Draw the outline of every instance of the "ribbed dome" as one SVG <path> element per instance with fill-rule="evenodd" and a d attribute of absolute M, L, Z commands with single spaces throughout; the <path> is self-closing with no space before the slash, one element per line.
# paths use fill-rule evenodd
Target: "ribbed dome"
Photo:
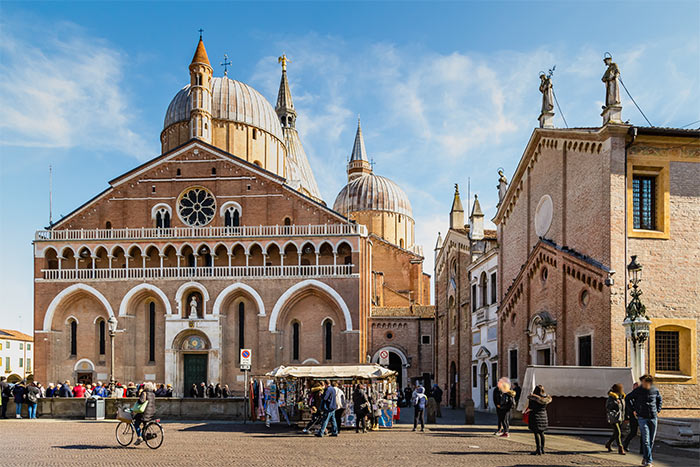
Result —
<path fill-rule="evenodd" d="M 278 117 L 272 105 L 257 91 L 244 83 L 224 77 L 214 77 L 212 81 L 212 104 L 211 113 L 213 119 L 217 119 L 242 123 L 256 127 L 277 137 L 281 141 L 285 141 Z M 190 97 L 190 85 L 188 84 L 178 92 L 171 102 L 167 110 L 164 122 L 164 128 L 181 121 L 189 121 L 190 117 L 189 103 Z"/>
<path fill-rule="evenodd" d="M 390 179 L 369 173 L 362 175 L 350 181 L 339 193 L 333 205 L 333 209 L 345 215 L 349 212 L 364 211 L 387 211 L 405 215 L 412 218 L 412 209 L 408 198 L 402 189 Z"/>

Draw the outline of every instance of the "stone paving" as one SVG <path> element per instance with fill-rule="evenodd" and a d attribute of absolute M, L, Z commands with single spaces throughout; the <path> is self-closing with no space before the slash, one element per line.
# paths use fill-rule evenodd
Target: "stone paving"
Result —
<path fill-rule="evenodd" d="M 365 434 L 355 434 L 353 430 L 344 430 L 339 438 L 328 437 L 319 439 L 279 425 L 268 429 L 262 424 L 247 424 L 220 422 L 164 422 L 165 441 L 160 449 L 153 451 L 144 445 L 124 448 L 117 445 L 114 435 L 115 421 L 0 420 L 0 464 L 5 465 L 193 465 L 266 465 L 270 466 L 313 465 L 353 466 L 396 465 L 420 466 L 425 465 L 524 466 L 554 465 L 593 466 L 616 466 L 639 465 L 639 457 L 602 453 L 601 444 L 554 435 L 548 439 L 550 453 L 543 456 L 531 456 L 532 439 L 523 427 L 515 427 L 511 439 L 494 438 L 492 425 L 459 426 L 459 413 L 446 412 L 438 425 L 429 426 L 424 433 L 410 431 L 413 426 L 402 423 L 393 428 Z M 678 463 L 658 463 L 654 465 L 699 465 L 693 457 L 678 458 Z M 477 423 L 491 422 L 487 415 L 477 417 Z M 411 411 L 404 411 L 404 421 L 409 423 Z"/>

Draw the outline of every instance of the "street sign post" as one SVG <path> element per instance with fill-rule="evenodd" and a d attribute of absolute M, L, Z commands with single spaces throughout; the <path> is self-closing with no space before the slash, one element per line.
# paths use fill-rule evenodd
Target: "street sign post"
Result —
<path fill-rule="evenodd" d="M 249 403 L 248 398 L 248 372 L 251 368 L 252 357 L 252 353 L 251 349 L 240 349 L 240 369 L 244 371 L 245 378 L 244 381 L 244 399 L 245 403 L 244 412 L 244 423 L 246 423 L 248 415 L 248 407 Z"/>
<path fill-rule="evenodd" d="M 379 364 L 383 366 L 388 366 L 389 362 L 389 351 L 385 349 L 384 349 L 379 352 Z"/>

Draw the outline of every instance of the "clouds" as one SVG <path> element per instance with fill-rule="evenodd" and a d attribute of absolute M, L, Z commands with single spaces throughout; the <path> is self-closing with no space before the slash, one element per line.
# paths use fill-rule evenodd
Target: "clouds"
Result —
<path fill-rule="evenodd" d="M 126 89 L 127 56 L 95 37 L 87 37 L 74 25 L 57 23 L 49 33 L 29 27 L 16 28 L 2 23 L 0 74 L 4 77 L 0 84 L 0 101 L 3 111 L 0 115 L 0 145 L 12 147 L 62 149 L 81 148 L 91 150 L 107 147 L 142 160 L 154 156 L 159 148 L 151 142 L 158 141 L 151 135 L 145 136 L 135 100 Z"/>

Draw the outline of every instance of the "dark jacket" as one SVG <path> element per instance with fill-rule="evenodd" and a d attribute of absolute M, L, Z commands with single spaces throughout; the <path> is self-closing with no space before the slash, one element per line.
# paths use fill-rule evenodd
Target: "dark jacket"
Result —
<path fill-rule="evenodd" d="M 11 388 L 10 384 L 6 381 L 2 381 L 1 383 L 0 381 L 0 395 L 3 397 L 7 398 L 11 397 Z"/>
<path fill-rule="evenodd" d="M 311 390 L 310 405 L 312 413 L 318 413 L 322 410 L 323 398 L 323 386 L 314 386 Z"/>
<path fill-rule="evenodd" d="M 66 384 L 63 384 L 58 392 L 58 397 L 69 397 L 67 398 L 73 397 L 73 394 L 70 387 Z"/>
<path fill-rule="evenodd" d="M 432 392 L 432 396 L 439 405 L 442 401 L 443 391 L 436 384 L 433 388 Z"/>
<path fill-rule="evenodd" d="M 335 390 L 332 386 L 328 386 L 325 391 L 323 395 L 323 409 L 325 413 L 335 411 L 337 407 L 335 395 Z"/>
<path fill-rule="evenodd" d="M 355 414 L 360 417 L 368 413 L 370 408 L 369 401 L 365 392 L 362 388 L 357 386 L 353 393 L 353 405 Z"/>
<path fill-rule="evenodd" d="M 191 389 L 190 390 L 190 397 L 195 398 L 199 397 L 198 396 L 198 389 L 196 385 L 193 385 Z"/>
<path fill-rule="evenodd" d="M 12 389 L 12 393 L 14 397 L 14 401 L 16 404 L 20 404 L 25 402 L 26 394 L 26 390 L 25 386 L 20 383 L 17 383 Z"/>
<path fill-rule="evenodd" d="M 37 387 L 33 385 L 30 385 L 25 389 L 26 393 L 26 398 L 28 403 L 34 404 L 38 403 L 38 400 L 41 396 L 41 390 Z"/>
<path fill-rule="evenodd" d="M 515 404 L 515 392 L 511 390 L 507 392 L 502 392 L 497 386 L 493 392 L 493 400 L 497 410 L 506 411 L 510 411 Z"/>
<path fill-rule="evenodd" d="M 156 411 L 155 393 L 152 391 L 143 390 L 139 396 L 138 401 L 139 403 L 148 402 L 143 413 L 142 421 L 147 422 L 152 420 L 155 415 Z"/>
<path fill-rule="evenodd" d="M 623 422 L 625 418 L 625 401 L 624 396 L 620 396 L 619 394 L 613 392 L 609 392 L 608 397 L 606 403 L 606 408 L 607 420 L 609 424 L 614 425 Z"/>
<path fill-rule="evenodd" d="M 126 397 L 137 397 L 138 395 L 138 389 L 135 387 L 127 387 L 126 392 Z"/>
<path fill-rule="evenodd" d="M 652 386 L 649 390 L 646 389 L 641 386 L 637 386 L 627 397 L 632 409 L 636 414 L 638 418 L 652 419 L 657 417 L 662 408 L 662 398 L 657 388 Z"/>
<path fill-rule="evenodd" d="M 548 418 L 546 408 L 549 403 L 551 403 L 552 399 L 550 395 L 540 396 L 531 393 L 528 397 L 528 401 L 529 417 L 528 426 L 531 431 L 538 432 L 543 432 L 547 430 L 548 426 Z"/>

